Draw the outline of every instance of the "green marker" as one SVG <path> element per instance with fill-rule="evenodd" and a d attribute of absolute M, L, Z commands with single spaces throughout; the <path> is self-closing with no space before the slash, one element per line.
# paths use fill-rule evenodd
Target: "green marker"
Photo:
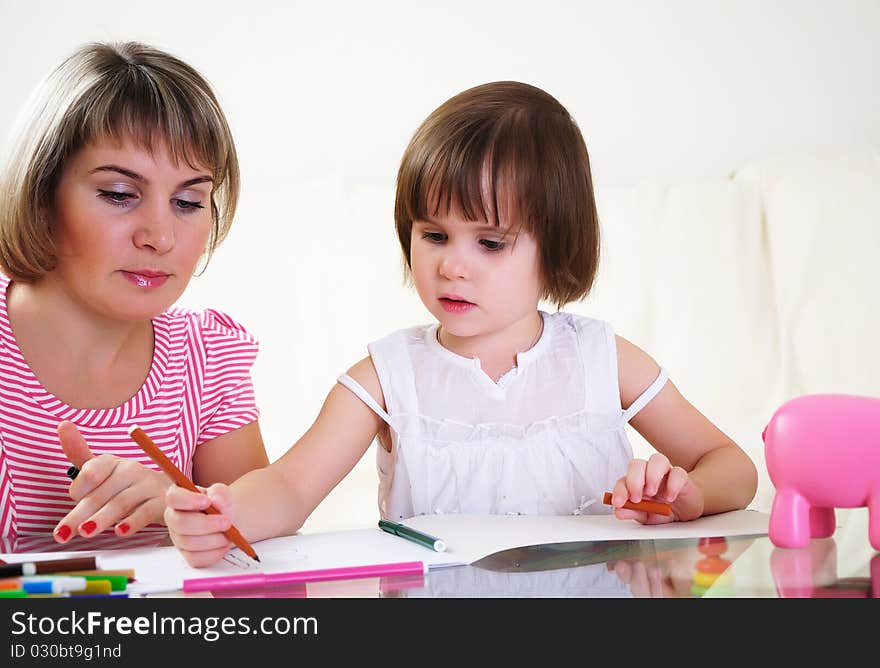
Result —
<path fill-rule="evenodd" d="M 26 591 L 18 589 L 20 590 L 0 590 L 0 598 L 26 598 L 28 595 Z"/>
<path fill-rule="evenodd" d="M 123 591 L 127 590 L 128 580 L 127 576 L 121 575 L 81 575 L 88 581 L 96 581 L 105 580 L 110 583 L 112 591 Z"/>
<path fill-rule="evenodd" d="M 444 541 L 428 534 L 416 530 L 405 525 L 382 519 L 380 519 L 378 523 L 379 528 L 387 532 L 411 541 L 438 552 L 443 552 L 447 549 Z"/>

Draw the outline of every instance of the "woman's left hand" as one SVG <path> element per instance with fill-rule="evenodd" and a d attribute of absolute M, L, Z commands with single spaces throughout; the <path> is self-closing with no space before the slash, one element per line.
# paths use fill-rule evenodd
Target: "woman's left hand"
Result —
<path fill-rule="evenodd" d="M 57 542 L 65 543 L 75 533 L 85 537 L 98 535 L 111 525 L 118 536 L 130 536 L 151 523 L 163 523 L 166 491 L 172 483 L 165 474 L 148 468 L 136 461 L 106 454 L 94 456 L 85 440 L 73 423 L 64 420 L 57 428 L 62 449 L 79 472 L 70 485 L 69 494 L 77 505 L 59 522 L 53 533 Z"/>
<path fill-rule="evenodd" d="M 626 475 L 619 479 L 612 490 L 612 501 L 615 516 L 620 519 L 631 519 L 644 524 L 658 524 L 676 521 L 686 521 L 696 519 L 702 515 L 704 507 L 704 498 L 701 488 L 690 479 L 687 471 L 681 467 L 672 465 L 667 457 L 659 453 L 654 453 L 647 461 L 640 459 L 631 459 Z M 634 502 L 645 500 L 653 500 L 670 504 L 673 512 L 672 516 L 627 509 L 620 507 L 628 500 Z"/>

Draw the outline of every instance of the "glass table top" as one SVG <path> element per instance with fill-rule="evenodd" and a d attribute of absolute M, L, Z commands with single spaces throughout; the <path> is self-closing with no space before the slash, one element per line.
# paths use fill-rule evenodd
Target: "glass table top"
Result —
<path fill-rule="evenodd" d="M 868 538 L 868 509 L 837 510 L 838 527 L 831 538 L 813 539 L 804 549 L 776 548 L 766 535 L 653 540 L 570 542 L 521 547 L 499 552 L 468 565 L 437 568 L 424 575 L 321 582 L 282 588 L 215 592 L 216 597 L 314 598 L 337 597 L 456 598 L 480 597 L 607 598 L 645 597 L 682 598 L 720 597 L 769 598 L 880 598 L 880 554 L 871 547 Z M 9 553 L 64 551 L 169 546 L 167 534 L 153 533 L 121 539 L 111 535 L 90 539 L 74 539 L 65 545 L 57 545 L 50 536 L 23 536 L 16 540 L 0 539 L 0 551 Z"/>

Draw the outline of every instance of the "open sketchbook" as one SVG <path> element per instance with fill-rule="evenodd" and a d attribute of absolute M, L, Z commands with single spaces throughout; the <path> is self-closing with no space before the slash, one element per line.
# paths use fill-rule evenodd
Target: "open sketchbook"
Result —
<path fill-rule="evenodd" d="M 92 552 L 5 554 L 1 557 L 8 563 L 89 554 L 97 554 L 99 567 L 106 569 L 134 569 L 138 580 L 128 588 L 133 595 L 180 590 L 185 579 L 255 572 L 284 572 L 421 560 L 432 568 L 469 564 L 491 554 L 511 548 L 545 544 L 584 541 L 670 539 L 716 536 L 761 535 L 767 534 L 769 515 L 755 511 L 741 510 L 702 518 L 691 522 L 650 526 L 618 520 L 612 515 L 551 516 L 429 515 L 407 519 L 405 524 L 443 539 L 447 545 L 447 551 L 439 553 L 375 528 L 286 536 L 253 543 L 261 562 L 256 563 L 236 548 L 214 566 L 199 569 L 188 566 L 175 547 L 150 547 Z"/>

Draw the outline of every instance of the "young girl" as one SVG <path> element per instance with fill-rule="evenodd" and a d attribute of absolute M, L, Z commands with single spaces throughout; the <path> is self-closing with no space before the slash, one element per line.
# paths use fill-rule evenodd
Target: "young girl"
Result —
<path fill-rule="evenodd" d="M 181 469 L 203 484 L 233 481 L 244 473 L 267 464 L 250 375 L 258 344 L 242 326 L 220 311 L 167 310 L 182 295 L 202 256 L 209 255 L 228 233 L 238 197 L 239 173 L 235 149 L 227 122 L 209 85 L 196 70 L 167 53 L 136 43 L 86 45 L 64 61 L 42 85 L 0 178 L 0 363 L 0 534 L 6 537 L 49 532 L 62 544 L 75 535 L 92 537 L 111 527 L 121 537 L 163 520 L 165 490 L 172 483 L 127 435 L 133 422 L 144 428 Z"/>
<path fill-rule="evenodd" d="M 757 474 L 751 459 L 680 394 L 655 361 L 637 346 L 615 335 L 605 322 L 561 312 L 550 314 L 537 310 L 542 297 L 561 306 L 588 294 L 598 265 L 599 231 L 586 146 L 573 118 L 554 98 L 534 86 L 500 81 L 465 90 L 436 109 L 417 130 L 402 159 L 397 182 L 395 222 L 406 265 L 420 298 L 438 323 L 399 331 L 368 345 L 369 355 L 351 368 L 331 390 L 314 424 L 284 456 L 267 468 L 247 474 L 230 486 L 213 485 L 202 495 L 171 487 L 165 517 L 173 539 L 191 565 L 208 565 L 222 557 L 229 545 L 222 532 L 232 521 L 251 541 L 296 531 L 324 496 L 344 477 L 378 434 L 379 504 L 381 516 L 395 520 L 425 513 L 567 514 L 606 512 L 601 501 L 604 491 L 611 490 L 615 516 L 645 523 L 680 521 L 747 506 L 756 491 Z M 659 451 L 647 461 L 634 459 L 623 427 L 629 422 Z M 621 509 L 625 501 L 647 498 L 672 503 L 673 517 Z M 212 500 L 225 515 L 199 514 Z"/>

